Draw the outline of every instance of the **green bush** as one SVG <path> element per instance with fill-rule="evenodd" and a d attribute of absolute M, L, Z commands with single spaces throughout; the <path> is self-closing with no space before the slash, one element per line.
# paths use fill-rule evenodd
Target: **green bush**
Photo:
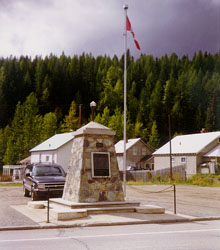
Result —
<path fill-rule="evenodd" d="M 181 180 L 180 176 L 177 172 L 173 177 L 173 180 L 170 180 L 169 176 L 167 176 L 163 178 L 159 175 L 155 176 L 152 177 L 150 181 L 146 182 L 140 181 L 142 182 L 136 181 L 131 181 L 126 184 L 131 185 L 142 185 L 161 184 L 171 184 L 169 185 L 176 184 L 185 184 L 203 186 L 216 187 L 220 187 L 220 175 L 208 174 L 198 174 L 194 175 L 190 178 L 185 181 Z"/>
<path fill-rule="evenodd" d="M 203 186 L 220 186 L 220 183 L 217 182 L 220 180 L 220 176 L 219 176 L 212 174 L 197 174 L 195 175 L 194 175 L 190 178 L 187 180 L 188 185 L 189 184 Z"/>

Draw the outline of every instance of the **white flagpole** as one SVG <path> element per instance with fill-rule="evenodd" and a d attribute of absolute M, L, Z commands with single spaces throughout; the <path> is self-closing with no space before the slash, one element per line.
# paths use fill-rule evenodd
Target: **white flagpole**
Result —
<path fill-rule="evenodd" d="M 127 19 L 127 12 L 128 6 L 126 3 L 123 7 L 125 11 L 125 22 L 124 39 L 124 146 L 123 163 L 123 177 L 124 195 L 126 201 L 126 140 L 127 142 L 126 133 L 126 106 L 127 88 L 127 31 L 126 27 Z"/>

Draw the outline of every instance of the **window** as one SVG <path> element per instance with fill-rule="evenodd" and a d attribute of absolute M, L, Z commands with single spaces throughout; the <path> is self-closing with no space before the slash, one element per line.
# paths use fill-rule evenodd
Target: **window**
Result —
<path fill-rule="evenodd" d="M 151 163 L 151 170 L 154 170 L 154 163 Z"/>
<path fill-rule="evenodd" d="M 181 157 L 181 163 L 186 163 L 186 157 Z"/>
<path fill-rule="evenodd" d="M 146 155 L 147 153 L 147 151 L 145 147 L 143 148 L 142 149 L 142 155 Z"/>
<path fill-rule="evenodd" d="M 133 155 L 137 155 L 137 148 L 135 147 L 133 147 Z"/>
<path fill-rule="evenodd" d="M 49 161 L 49 156 L 46 156 L 46 161 Z"/>
<path fill-rule="evenodd" d="M 92 159 L 92 177 L 110 177 L 110 153 L 108 152 L 93 152 L 91 153 Z"/>
<path fill-rule="evenodd" d="M 145 167 L 146 170 L 150 170 L 150 164 L 146 164 Z"/>
<path fill-rule="evenodd" d="M 175 161 L 175 158 L 173 156 L 172 158 L 172 163 L 176 162 Z"/>
<path fill-rule="evenodd" d="M 64 174 L 61 168 L 57 166 L 49 165 L 42 165 L 38 166 L 35 166 L 34 169 L 33 174 L 36 176 L 63 176 Z"/>

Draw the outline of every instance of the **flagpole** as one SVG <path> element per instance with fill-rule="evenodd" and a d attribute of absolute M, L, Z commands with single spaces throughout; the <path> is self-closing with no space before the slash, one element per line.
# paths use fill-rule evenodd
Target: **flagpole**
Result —
<path fill-rule="evenodd" d="M 123 5 L 123 6 L 125 13 L 124 37 L 124 146 L 123 163 L 123 182 L 124 196 L 126 201 L 126 140 L 127 142 L 126 133 L 126 106 L 127 88 L 127 31 L 126 27 L 127 19 L 127 12 L 128 6 L 127 4 Z"/>

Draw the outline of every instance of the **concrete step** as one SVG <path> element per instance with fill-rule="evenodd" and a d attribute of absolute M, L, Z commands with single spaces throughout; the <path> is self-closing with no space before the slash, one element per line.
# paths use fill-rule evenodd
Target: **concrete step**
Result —
<path fill-rule="evenodd" d="M 67 211 L 76 211 L 81 209 L 82 210 L 86 210 L 87 212 L 87 214 L 96 214 L 115 213 L 120 213 L 135 212 L 147 214 L 160 214 L 165 213 L 165 208 L 159 207 L 160 206 L 147 205 L 137 206 L 139 207 L 133 206 L 123 206 L 119 207 L 115 206 L 109 207 L 96 207 L 78 208 L 73 208 L 65 206 L 60 205 L 62 204 L 52 203 L 54 204 L 50 204 L 50 208 L 54 209 L 52 210 Z"/>
<path fill-rule="evenodd" d="M 147 214 L 163 214 L 165 213 L 165 209 L 157 206 L 153 206 L 149 205 L 150 206 L 132 207 L 101 207 L 81 209 L 76 209 L 66 208 L 59 205 L 55 205 L 51 207 L 50 211 L 50 215 L 59 221 L 76 219 L 78 218 L 82 218 L 87 216 L 90 214 L 98 214 L 119 213 L 128 213 L 135 212 Z"/>
<path fill-rule="evenodd" d="M 148 205 L 144 205 L 142 206 L 135 207 L 130 206 L 126 207 L 102 207 L 90 208 L 86 208 L 88 214 L 97 214 L 114 213 L 119 213 L 136 212 L 146 214 L 161 214 L 165 213 L 165 208 L 160 207 L 158 206 Z"/>
<path fill-rule="evenodd" d="M 115 213 L 121 213 L 134 212 L 136 211 L 136 207 L 97 207 L 95 208 L 86 208 L 88 214 L 98 214 Z"/>
<path fill-rule="evenodd" d="M 148 205 L 141 205 L 141 206 L 136 208 L 136 212 L 140 213 L 149 214 L 164 214 L 165 212 L 165 208 L 159 207 L 160 206 Z"/>
<path fill-rule="evenodd" d="M 66 200 L 65 200 L 61 198 L 54 198 L 49 200 L 52 205 L 53 203 L 60 204 L 60 205 L 69 207 L 73 209 L 84 208 L 94 208 L 105 207 L 103 208 L 110 207 L 136 207 L 140 206 L 140 202 L 136 201 L 131 201 L 107 202 L 103 202 L 85 203 L 79 203 Z"/>
<path fill-rule="evenodd" d="M 140 207 L 140 202 L 131 202 L 133 201 L 125 202 L 110 202 L 88 203 L 75 203 L 61 199 L 50 199 L 50 215 L 58 221 L 69 220 L 86 217 L 90 214 L 97 214 L 120 213 L 134 213 L 134 212 L 146 214 L 165 214 L 165 208 L 157 206 L 151 205 L 141 205 Z M 48 204 L 46 201 L 41 201 L 37 202 L 29 202 L 28 205 L 30 208 L 39 209 L 46 208 Z"/>
<path fill-rule="evenodd" d="M 81 218 L 87 217 L 88 214 L 86 209 L 72 209 L 66 208 L 58 209 L 60 208 L 50 209 L 50 215 L 54 218 L 59 221 L 70 220 Z"/>

